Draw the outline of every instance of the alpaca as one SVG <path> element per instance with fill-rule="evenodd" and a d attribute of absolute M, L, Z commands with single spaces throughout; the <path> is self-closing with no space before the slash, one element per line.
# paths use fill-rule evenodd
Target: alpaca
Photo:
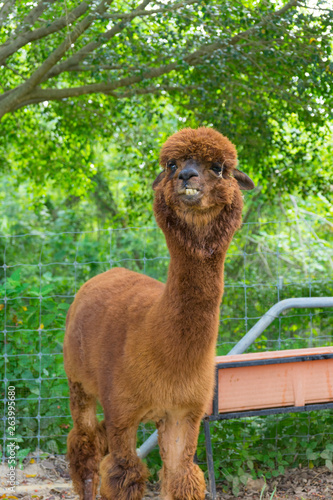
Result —
<path fill-rule="evenodd" d="M 212 398 L 214 385 L 214 366 L 215 348 L 218 331 L 219 309 L 223 291 L 223 269 L 226 252 L 234 233 L 241 224 L 242 198 L 240 189 L 251 189 L 255 186 L 248 176 L 236 169 L 237 155 L 234 145 L 225 137 L 213 129 L 202 127 L 197 129 L 184 129 L 171 136 L 162 147 L 160 159 L 163 170 L 152 184 L 155 191 L 154 211 L 157 222 L 164 233 L 171 257 L 166 285 L 147 276 L 121 268 L 114 268 L 91 279 L 82 286 L 68 312 L 64 345 L 64 361 L 70 389 L 70 405 L 74 426 L 68 437 L 68 453 L 72 480 L 80 499 L 91 500 L 95 498 L 100 472 L 101 476 L 101 497 L 106 500 L 139 500 L 143 497 L 148 470 L 136 453 L 136 435 L 139 422 L 154 421 L 158 430 L 159 447 L 163 464 L 161 475 L 163 497 L 167 500 L 204 500 L 205 484 L 203 473 L 193 460 L 196 449 L 200 422 Z M 96 418 L 96 399 L 103 405 L 105 420 L 99 424 Z"/>

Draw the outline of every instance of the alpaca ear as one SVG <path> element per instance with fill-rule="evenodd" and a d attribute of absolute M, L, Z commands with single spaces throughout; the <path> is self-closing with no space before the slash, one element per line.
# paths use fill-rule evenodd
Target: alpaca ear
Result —
<path fill-rule="evenodd" d="M 241 171 L 237 169 L 233 170 L 233 175 L 237 181 L 239 186 L 241 190 L 251 190 L 255 188 L 255 186 L 253 182 L 246 174 Z"/>
<path fill-rule="evenodd" d="M 164 177 L 165 175 L 165 171 L 162 171 L 157 177 L 154 181 L 152 185 L 152 188 L 155 190 L 157 186 Z"/>

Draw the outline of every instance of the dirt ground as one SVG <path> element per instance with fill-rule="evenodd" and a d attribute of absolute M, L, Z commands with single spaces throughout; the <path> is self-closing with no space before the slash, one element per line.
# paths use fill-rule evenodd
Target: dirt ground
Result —
<path fill-rule="evenodd" d="M 14 492 L 8 492 L 7 488 L 8 482 L 7 477 L 8 469 L 5 465 L 0 466 L 0 499 L 39 500 L 78 500 L 78 496 L 73 491 L 70 479 L 66 460 L 61 457 L 49 457 L 38 464 L 32 463 L 26 464 L 23 470 L 17 470 L 16 475 L 17 486 Z M 333 474 L 325 467 L 313 469 L 294 469 L 287 471 L 285 475 L 267 482 L 265 491 L 260 500 L 333 500 Z M 262 478 L 256 481 L 250 480 L 241 492 L 237 498 L 245 500 L 259 500 L 265 482 Z M 145 500 L 159 500 L 159 495 L 158 485 L 148 485 Z M 219 489 L 218 494 L 218 500 L 236 500 L 230 492 Z M 207 492 L 206 500 L 210 498 Z M 275 487 L 277 491 L 273 494 Z"/>

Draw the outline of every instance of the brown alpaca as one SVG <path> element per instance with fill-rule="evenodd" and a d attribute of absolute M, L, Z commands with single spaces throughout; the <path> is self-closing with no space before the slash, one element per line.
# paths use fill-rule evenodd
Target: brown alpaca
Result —
<path fill-rule="evenodd" d="M 246 175 L 236 169 L 237 157 L 235 146 L 217 131 L 203 127 L 196 130 L 184 129 L 170 137 L 163 146 L 160 157 L 163 170 L 152 185 L 155 190 L 154 212 L 158 223 L 165 235 L 171 258 L 166 285 L 148 277 L 122 268 L 114 268 L 89 280 L 79 291 L 68 313 L 64 349 L 65 368 L 69 381 L 71 410 L 74 426 L 68 437 L 68 453 L 73 484 L 81 499 L 91 500 L 95 498 L 100 472 L 102 498 L 109 500 L 139 500 L 143 497 L 148 471 L 136 454 L 136 434 L 139 423 L 150 420 L 156 423 L 162 460 L 162 494 L 166 500 L 203 500 L 205 495 L 205 483 L 203 473 L 193 460 L 201 420 L 212 398 L 214 383 L 214 362 L 220 304 L 223 291 L 223 270 L 225 255 L 234 233 L 241 223 L 242 199 L 240 189 L 253 189 L 253 183 Z M 99 424 L 95 414 L 96 399 L 103 405 L 105 420 Z"/>

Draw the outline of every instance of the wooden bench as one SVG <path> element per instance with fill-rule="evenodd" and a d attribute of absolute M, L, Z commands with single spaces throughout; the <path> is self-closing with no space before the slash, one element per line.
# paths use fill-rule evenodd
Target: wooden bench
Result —
<path fill-rule="evenodd" d="M 333 347 L 323 347 L 233 355 L 221 356 L 216 357 L 216 382 L 214 399 L 204 419 L 204 426 L 206 445 L 207 462 L 211 494 L 214 500 L 216 496 L 216 489 L 209 422 L 219 420 L 283 413 L 310 411 L 333 408 Z"/>

